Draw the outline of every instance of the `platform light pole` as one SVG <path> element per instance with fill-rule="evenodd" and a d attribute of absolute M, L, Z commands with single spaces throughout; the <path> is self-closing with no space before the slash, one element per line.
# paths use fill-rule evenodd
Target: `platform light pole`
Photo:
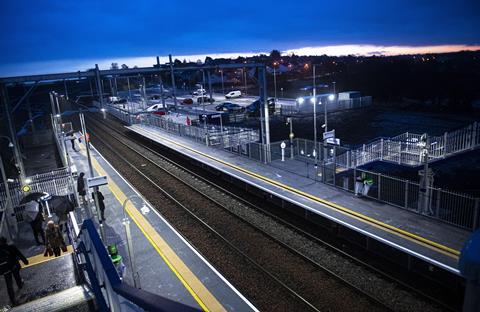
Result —
<path fill-rule="evenodd" d="M 133 244 L 131 234 L 130 225 L 130 221 L 127 216 L 126 210 L 126 206 L 129 200 L 131 203 L 133 198 L 138 198 L 142 200 L 144 206 L 146 206 L 143 199 L 137 195 L 131 195 L 124 200 L 123 205 L 123 224 L 125 227 L 125 232 L 127 243 L 127 251 L 129 259 L 129 262 L 132 273 L 132 277 L 135 288 L 141 288 L 140 282 L 139 275 L 137 271 L 134 256 Z"/>
<path fill-rule="evenodd" d="M 277 91 L 276 74 L 276 67 L 278 64 L 279 63 L 275 61 L 273 64 L 273 69 L 274 85 L 274 95 L 275 103 L 277 103 Z"/>
<path fill-rule="evenodd" d="M 175 110 L 177 110 L 177 103 L 176 92 L 176 88 L 174 74 L 173 65 L 172 56 L 173 55 L 169 54 L 170 70 L 171 75 L 172 91 L 172 95 L 173 97 Z"/>
<path fill-rule="evenodd" d="M 224 82 L 223 69 L 218 70 L 220 71 L 221 76 L 222 92 L 224 95 L 225 93 Z"/>
<path fill-rule="evenodd" d="M 314 144 L 313 153 L 314 159 L 315 177 L 315 181 L 317 176 L 318 161 L 317 140 L 317 135 L 316 108 L 317 104 L 316 93 L 316 65 L 314 64 L 312 68 L 313 72 L 313 98 L 312 96 L 311 101 L 313 104 L 313 114 L 314 118 L 313 122 L 314 132 Z"/>

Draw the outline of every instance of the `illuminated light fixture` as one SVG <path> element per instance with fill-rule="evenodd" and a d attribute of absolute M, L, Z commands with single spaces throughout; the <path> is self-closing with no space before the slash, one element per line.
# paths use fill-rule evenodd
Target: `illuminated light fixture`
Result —
<path fill-rule="evenodd" d="M 11 141 L 8 145 L 9 148 L 13 148 L 14 146 L 12 142 Z"/>
<path fill-rule="evenodd" d="M 99 109 L 103 112 L 106 112 L 106 109 L 104 108 Z"/>
<path fill-rule="evenodd" d="M 62 116 L 60 114 L 56 114 L 56 115 L 54 116 L 58 118 Z"/>
<path fill-rule="evenodd" d="M 29 184 L 33 181 L 29 178 L 26 178 L 25 181 L 26 184 Z"/>
<path fill-rule="evenodd" d="M 314 104 L 315 104 L 315 99 L 316 101 L 315 97 L 311 97 L 310 100 L 311 103 Z"/>
<path fill-rule="evenodd" d="M 335 99 L 335 95 L 334 94 L 330 94 L 328 97 L 329 100 L 332 101 Z"/>
<path fill-rule="evenodd" d="M 297 101 L 299 104 L 303 104 L 304 102 L 304 98 L 301 98 L 301 97 L 297 99 Z"/>

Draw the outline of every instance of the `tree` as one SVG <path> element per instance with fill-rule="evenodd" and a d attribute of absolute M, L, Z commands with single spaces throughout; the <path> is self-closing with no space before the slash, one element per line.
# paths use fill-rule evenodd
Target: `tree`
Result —
<path fill-rule="evenodd" d="M 116 70 L 119 69 L 118 63 L 111 63 L 111 68 L 112 70 Z"/>
<path fill-rule="evenodd" d="M 270 52 L 270 58 L 274 60 L 277 60 L 281 58 L 281 52 L 279 50 L 275 50 L 275 49 Z"/>
<path fill-rule="evenodd" d="M 174 61 L 174 65 L 177 66 L 182 64 L 182 63 L 179 59 L 175 59 Z"/>
<path fill-rule="evenodd" d="M 213 59 L 211 57 L 207 56 L 205 59 L 205 62 L 203 62 L 207 65 L 209 65 L 213 63 Z"/>
<path fill-rule="evenodd" d="M 121 69 L 128 69 L 129 68 L 126 64 L 122 64 L 121 67 Z"/>

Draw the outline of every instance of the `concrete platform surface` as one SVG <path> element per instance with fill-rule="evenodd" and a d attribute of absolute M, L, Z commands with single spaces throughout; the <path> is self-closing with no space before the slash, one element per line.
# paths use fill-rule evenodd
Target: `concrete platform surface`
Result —
<path fill-rule="evenodd" d="M 409 254 L 422 259 L 432 264 L 458 274 L 458 254 L 470 232 L 405 210 L 376 201 L 357 197 L 352 194 L 342 190 L 294 173 L 291 169 L 305 164 L 295 160 L 290 160 L 280 164 L 278 160 L 268 165 L 246 157 L 217 148 L 212 148 L 179 136 L 163 131 L 158 128 L 144 125 L 134 125 L 127 128 L 136 133 L 187 156 L 195 159 L 222 172 L 234 176 L 240 180 L 292 203 L 298 205 L 311 212 L 318 214 Z"/>
<path fill-rule="evenodd" d="M 124 215 L 122 206 L 127 198 L 132 199 L 126 203 L 126 212 L 130 222 L 133 244 L 134 262 L 138 272 L 141 288 L 145 290 L 192 307 L 214 311 L 256 311 L 255 307 L 249 302 L 174 229 L 147 201 L 144 206 L 140 195 L 92 146 L 91 155 L 94 175 L 105 175 L 108 179 L 108 185 L 99 187 L 105 198 L 105 213 L 106 221 L 102 223 L 106 245 L 116 244 L 126 266 L 123 278 L 129 285 L 133 285 L 132 272 L 129 261 L 126 243 L 125 228 L 123 221 Z M 69 154 L 79 173 L 85 172 L 86 177 L 90 177 L 85 145 L 79 143 L 80 151 L 73 151 L 69 145 Z M 100 226 L 96 215 L 96 225 Z"/>

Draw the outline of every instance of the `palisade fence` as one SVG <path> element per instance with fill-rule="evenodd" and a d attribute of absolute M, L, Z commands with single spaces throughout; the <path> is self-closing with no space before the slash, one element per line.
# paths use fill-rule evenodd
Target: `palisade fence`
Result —
<path fill-rule="evenodd" d="M 374 183 L 368 192 L 367 197 L 445 222 L 465 229 L 472 230 L 480 227 L 480 199 L 467 194 L 431 187 L 423 190 L 419 183 L 355 167 L 351 168 L 346 167 L 338 155 L 342 156 L 349 150 L 345 147 L 317 143 L 317 168 L 315 164 L 314 146 L 313 141 L 302 139 L 294 139 L 292 148 L 289 143 L 284 151 L 285 162 L 281 162 L 281 142 L 271 143 L 272 161 L 271 165 L 293 173 L 313 179 L 351 192 L 355 191 L 355 180 L 363 174 L 373 179 Z M 425 207 L 425 195 L 428 199 Z M 290 157 L 293 150 L 293 159 Z"/>
<path fill-rule="evenodd" d="M 23 204 L 19 204 L 26 195 L 37 192 L 45 192 L 54 195 L 62 196 L 72 194 L 75 192 L 75 184 L 74 186 L 67 167 L 59 169 L 26 177 L 32 181 L 28 185 L 30 186 L 30 190 L 27 194 L 22 191 L 22 186 L 18 180 L 12 183 L 8 182 L 9 190 L 17 220 L 19 222 L 23 221 L 23 211 L 25 208 Z M 0 211 L 4 211 L 6 209 L 7 201 L 5 185 L 2 183 L 0 186 Z"/>
<path fill-rule="evenodd" d="M 314 154 L 314 141 L 296 138 L 291 144 L 286 140 L 287 146 L 284 150 L 285 163 L 281 161 L 282 155 L 281 142 L 270 143 L 271 159 L 270 165 L 303 176 L 349 191 L 354 193 L 355 181 L 362 173 L 373 179 L 374 183 L 368 193 L 367 197 L 445 222 L 471 231 L 480 225 L 480 211 L 479 199 L 469 195 L 433 187 L 422 190 L 418 183 L 358 168 L 358 166 L 381 159 L 378 150 L 368 152 L 362 155 L 368 162 L 359 161 L 355 150 L 340 146 L 317 144 L 318 155 Z M 198 142 L 229 151 L 265 163 L 265 147 L 260 143 L 254 141 L 259 139 L 258 132 L 251 132 L 233 131 L 231 135 L 222 135 L 218 127 L 209 125 L 208 136 L 204 127 L 181 125 L 163 118 L 153 116 L 145 117 L 130 115 L 125 111 L 109 105 L 109 112 L 126 123 L 158 127 L 166 131 L 189 138 Z M 472 145 L 461 143 L 461 138 L 466 136 L 461 130 L 446 135 L 453 142 L 445 149 L 453 153 Z M 420 135 L 409 134 L 405 137 L 413 143 L 418 142 Z M 413 153 L 419 152 L 418 146 L 411 143 L 408 147 L 408 152 Z M 431 147 L 433 152 L 439 145 L 438 141 L 431 140 Z M 467 128 L 474 130 L 479 125 L 475 124 Z M 468 139 L 467 142 L 478 142 L 478 135 L 476 140 Z M 429 197 L 425 208 L 425 196 Z M 386 150 L 394 149 L 386 146 Z"/>

